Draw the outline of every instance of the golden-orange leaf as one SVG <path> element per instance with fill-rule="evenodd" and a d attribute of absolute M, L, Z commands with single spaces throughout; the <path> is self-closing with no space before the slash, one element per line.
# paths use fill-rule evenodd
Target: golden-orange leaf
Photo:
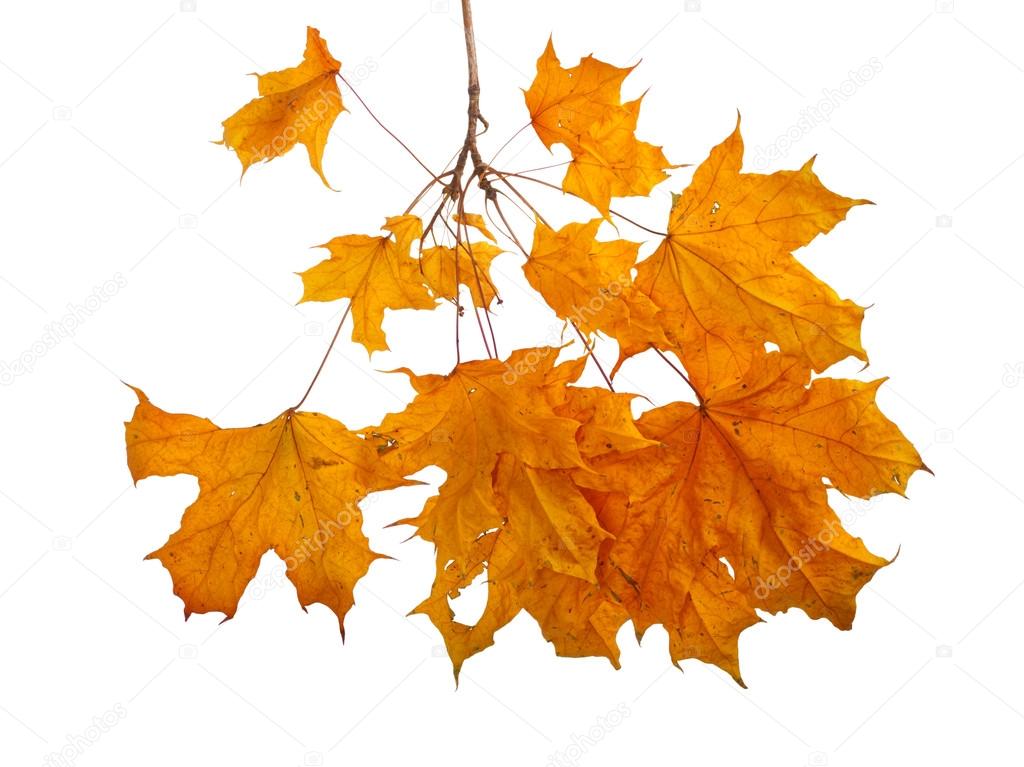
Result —
<path fill-rule="evenodd" d="M 634 286 L 631 271 L 636 260 L 639 244 L 623 240 L 600 242 L 595 238 L 602 219 L 595 219 L 585 223 L 570 223 L 556 232 L 542 222 L 536 222 L 532 249 L 523 269 L 527 279 L 557 314 L 588 334 L 599 330 L 615 338 L 621 347 L 617 367 L 628 357 L 655 345 L 663 348 L 670 345 L 661 328 L 658 308 Z"/>
<path fill-rule="evenodd" d="M 405 521 L 416 526 L 421 537 L 434 543 L 446 558 L 462 557 L 480 535 L 503 525 L 503 518 L 518 519 L 516 530 L 538 550 L 533 555 L 556 569 L 592 577 L 594 552 L 602 536 L 593 519 L 568 489 L 548 488 L 552 497 L 559 496 L 562 508 L 548 508 L 541 497 L 544 490 L 530 487 L 537 477 L 532 473 L 510 472 L 504 489 L 495 489 L 495 473 L 500 455 L 507 452 L 531 469 L 566 470 L 584 466 L 575 439 L 578 422 L 557 415 L 547 397 L 545 376 L 554 364 L 559 350 L 545 347 L 514 352 L 506 361 L 484 360 L 462 363 L 446 376 L 434 375 L 419 376 L 404 370 L 418 395 L 403 412 L 389 415 L 373 433 L 386 436 L 390 449 L 385 459 L 401 473 L 409 474 L 434 464 L 448 473 L 445 482 L 416 519 Z M 506 497 L 513 485 L 522 502 L 512 510 L 507 509 Z M 554 523 L 544 516 L 550 513 L 557 517 Z"/>
<path fill-rule="evenodd" d="M 917 452 L 875 404 L 875 392 L 881 383 L 821 378 L 809 383 L 808 371 L 793 357 L 761 351 L 741 377 L 713 382 L 700 392 L 701 404 L 673 403 L 647 412 L 637 421 L 640 433 L 661 445 L 597 458 L 600 480 L 576 472 L 582 481 L 607 494 L 613 510 L 598 515 L 603 526 L 615 537 L 607 558 L 614 563 L 603 582 L 621 597 L 639 631 L 659 622 L 669 631 L 673 661 L 693 656 L 718 665 L 740 680 L 736 640 L 740 631 L 757 620 L 754 608 L 776 613 L 797 606 L 813 618 L 824 617 L 843 630 L 852 624 L 856 593 L 886 561 L 870 553 L 860 540 L 849 535 L 828 503 L 827 488 L 866 499 L 882 492 L 903 493 L 909 476 L 924 466 Z"/>
<path fill-rule="evenodd" d="M 633 68 L 618 68 L 587 55 L 575 67 L 563 68 L 550 40 L 537 62 L 537 75 L 524 96 L 533 127 L 547 148 L 561 142 L 571 151 L 572 158 L 563 183 L 563 189 L 586 200 L 607 217 L 611 197 L 649 194 L 654 186 L 667 177 L 665 170 L 672 167 L 660 147 L 638 140 L 635 135 L 640 99 L 622 105 L 620 92 L 623 81 Z"/>
<path fill-rule="evenodd" d="M 750 364 L 752 352 L 770 341 L 778 345 L 783 352 L 800 358 L 818 372 L 847 356 L 868 359 L 859 339 L 863 308 L 840 297 L 797 260 L 792 252 L 832 229 L 853 207 L 867 202 L 839 196 L 824 187 L 808 163 L 796 171 L 780 171 L 769 175 L 741 172 L 743 145 L 738 123 L 734 132 L 697 169 L 690 185 L 675 202 L 669 218 L 668 233 L 653 255 L 639 264 L 636 284 L 662 312 L 661 325 L 684 355 L 718 365 L 731 376 L 740 373 Z M 710 372 L 690 367 L 697 383 L 709 380 Z"/>
<path fill-rule="evenodd" d="M 345 615 L 353 603 L 354 586 L 379 555 L 371 551 L 362 530 L 362 516 L 357 503 L 370 492 L 411 484 L 383 464 L 373 446 L 332 419 L 319 413 L 287 411 L 265 424 L 244 428 L 222 429 L 206 419 L 190 415 L 169 413 L 154 406 L 141 390 L 135 389 L 139 401 L 132 418 L 125 426 L 129 470 L 135 482 L 147 477 L 191 474 L 199 480 L 199 497 L 185 512 L 180 527 L 161 548 L 148 555 L 161 561 L 171 574 L 175 593 L 184 600 L 186 617 L 191 613 L 222 612 L 229 618 L 234 615 L 243 592 L 256 573 L 261 557 L 272 549 L 283 561 L 303 607 L 319 601 L 336 613 L 343 632 Z"/>
<path fill-rule="evenodd" d="M 322 246 L 329 250 L 330 258 L 301 273 L 304 286 L 302 301 L 331 301 L 347 297 L 351 302 L 350 309 L 353 319 L 352 340 L 362 344 L 370 352 L 389 349 L 382 326 L 385 309 L 433 309 L 437 303 L 426 287 L 417 261 L 409 255 L 411 246 L 422 235 L 422 224 L 416 216 L 405 215 L 388 218 L 383 228 L 391 234 L 383 236 L 349 235 L 337 237 Z"/>
<path fill-rule="evenodd" d="M 460 243 L 457 249 L 440 245 L 424 249 L 420 257 L 420 268 L 423 278 L 435 296 L 454 302 L 457 291 L 456 284 L 468 287 L 475 305 L 480 308 L 487 308 L 497 295 L 490 273 L 490 266 L 494 258 L 503 252 L 498 246 L 487 242 Z"/>
<path fill-rule="evenodd" d="M 235 151 L 242 164 L 243 174 L 253 164 L 282 156 L 299 143 L 306 145 L 310 163 L 325 185 L 329 186 L 322 169 L 322 158 L 330 129 L 344 107 L 336 79 L 342 64 L 332 56 L 317 28 L 307 27 L 307 41 L 303 60 L 298 66 L 258 76 L 258 96 L 223 122 L 224 132 L 222 142 Z"/>

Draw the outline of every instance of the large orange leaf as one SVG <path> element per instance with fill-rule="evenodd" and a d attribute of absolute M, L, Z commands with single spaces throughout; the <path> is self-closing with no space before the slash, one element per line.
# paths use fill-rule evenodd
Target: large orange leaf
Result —
<path fill-rule="evenodd" d="M 620 93 L 622 83 L 631 70 L 613 66 L 587 55 L 574 67 L 563 69 L 550 40 L 537 62 L 537 74 L 525 96 L 533 127 L 547 148 L 561 142 L 571 151 L 572 159 L 563 182 L 563 189 L 589 202 L 607 217 L 612 196 L 647 195 L 657 183 L 668 177 L 664 170 L 672 167 L 659 147 L 638 140 L 635 135 L 640 99 L 622 105 Z"/>
<path fill-rule="evenodd" d="M 222 142 L 235 151 L 245 172 L 252 164 L 282 156 L 300 143 L 306 146 L 311 165 L 325 184 L 329 186 L 322 169 L 322 159 L 329 132 L 335 120 L 344 108 L 336 79 L 342 64 L 332 56 L 316 28 L 307 27 L 307 41 L 303 60 L 298 66 L 257 76 L 259 97 L 251 101 L 223 122 L 224 133 Z"/>
<path fill-rule="evenodd" d="M 411 215 L 389 217 L 383 228 L 391 234 L 386 236 L 348 235 L 337 237 L 322 246 L 329 250 L 330 258 L 301 273 L 304 286 L 302 301 L 331 301 L 343 298 L 350 298 L 353 321 L 352 340 L 362 344 L 370 352 L 389 349 L 381 326 L 385 309 L 433 309 L 437 304 L 425 285 L 416 260 L 409 256 L 411 245 L 422 235 L 422 225 L 419 218 Z"/>
<path fill-rule="evenodd" d="M 817 372 L 850 355 L 867 360 L 859 339 L 863 308 L 840 297 L 799 262 L 792 252 L 832 229 L 853 207 L 867 202 L 839 196 L 824 187 L 808 163 L 796 171 L 781 171 L 770 175 L 741 173 L 743 146 L 738 123 L 734 132 L 697 168 L 690 186 L 678 197 L 670 213 L 667 236 L 653 254 L 638 265 L 637 285 L 663 312 L 660 322 L 684 355 L 722 366 L 732 376 L 745 370 L 753 351 L 770 341 L 778 345 L 783 352 L 801 358 Z M 707 382 L 712 374 L 692 364 L 689 369 L 698 382 Z"/>
<path fill-rule="evenodd" d="M 859 539 L 849 536 L 828 504 L 827 487 L 864 499 L 883 492 L 903 493 L 910 475 L 924 466 L 917 452 L 875 404 L 875 392 L 881 383 L 821 378 L 811 381 L 800 361 L 781 354 L 760 352 L 742 377 L 715 382 L 701 392 L 700 404 L 674 403 L 647 412 L 637 422 L 641 433 L 661 446 L 595 459 L 603 477 L 596 482 L 577 471 L 578 478 L 609 494 L 617 512 L 598 514 L 602 525 L 616 537 L 607 558 L 614 564 L 604 583 L 622 598 L 640 632 L 653 623 L 663 623 L 671 634 L 673 660 L 696 656 L 719 665 L 739 679 L 736 633 L 757 620 L 753 608 L 776 612 L 798 607 L 814 618 L 825 617 L 841 629 L 851 627 L 857 592 L 886 561 L 870 553 Z M 680 618 L 680 610 L 692 603 L 710 634 L 705 636 Z M 702 582 L 702 596 L 691 595 L 694 576 Z M 706 580 L 713 572 L 716 588 Z M 729 576 L 722 559 L 734 569 Z"/>
<path fill-rule="evenodd" d="M 165 412 L 152 404 L 141 390 L 136 389 L 139 400 L 131 421 L 126 423 L 127 464 L 135 481 L 151 476 L 194 475 L 199 481 L 199 497 L 185 512 L 180 527 L 161 548 L 148 555 L 161 561 L 171 574 L 175 593 L 185 602 L 185 615 L 218 611 L 232 618 L 245 588 L 255 575 L 262 555 L 271 549 L 285 562 L 287 577 L 294 583 L 302 607 L 319 601 L 335 612 L 344 633 L 344 616 L 353 604 L 353 588 L 379 554 L 372 552 L 362 531 L 362 516 L 357 503 L 370 492 L 410 484 L 383 464 L 374 447 L 333 419 L 317 413 L 286 411 L 266 424 L 244 428 L 222 429 L 203 417 Z"/>

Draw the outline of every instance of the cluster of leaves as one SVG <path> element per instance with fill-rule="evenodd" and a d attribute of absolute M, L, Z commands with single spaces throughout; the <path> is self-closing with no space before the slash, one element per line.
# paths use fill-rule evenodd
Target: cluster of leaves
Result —
<path fill-rule="evenodd" d="M 909 475 L 924 467 L 917 452 L 874 403 L 880 383 L 814 376 L 847 356 L 868 360 L 859 340 L 863 309 L 838 295 L 798 262 L 792 252 L 832 229 L 859 201 L 826 190 L 810 166 L 766 175 L 741 172 L 743 147 L 739 126 L 695 169 L 689 186 L 673 198 L 666 229 L 652 254 L 638 262 L 639 242 L 597 240 L 614 196 L 648 195 L 672 167 L 661 148 L 635 138 L 640 99 L 622 104 L 619 91 L 629 71 L 589 57 L 564 69 L 549 41 L 525 98 L 531 125 L 547 148 L 562 143 L 571 154 L 561 189 L 593 205 L 601 216 L 555 229 L 514 186 L 538 179 L 492 168 L 476 149 L 477 125 L 486 123 L 471 104 L 467 142 L 451 170 L 430 178 L 443 197 L 426 224 L 410 210 L 387 219 L 382 235 L 340 235 L 325 245 L 330 257 L 302 274 L 305 301 L 347 300 L 353 339 L 370 353 L 389 348 L 381 325 L 385 310 L 455 308 L 456 340 L 467 294 L 489 358 L 459 362 L 448 374 L 419 375 L 404 369 L 417 395 L 405 410 L 360 433 L 297 405 L 259 427 L 222 429 L 205 419 L 161 411 L 143 395 L 125 433 L 132 477 L 196 475 L 200 493 L 167 543 L 151 555 L 167 566 L 187 613 L 217 611 L 232 616 L 265 551 L 272 549 L 285 561 L 302 605 L 323 602 L 342 620 L 353 603 L 353 588 L 376 557 L 363 534 L 358 502 L 369 493 L 414 483 L 409 477 L 429 465 L 444 469 L 447 478 L 418 515 L 400 521 L 436 547 L 437 574 L 428 597 L 417 607 L 441 632 L 456 670 L 522 610 L 531 614 L 561 656 L 605 656 L 618 667 L 617 631 L 630 620 L 639 637 L 655 623 L 667 630 L 672 661 L 695 658 L 720 666 L 739 682 L 738 636 L 760 617 L 794 607 L 848 629 L 858 591 L 886 562 L 845 531 L 827 501 L 828 488 L 864 499 L 883 492 L 904 493 Z M 304 144 L 318 175 L 330 126 L 343 108 L 338 82 L 349 83 L 318 32 L 310 27 L 302 64 L 259 77 L 259 96 L 224 122 L 224 140 L 247 168 Z M 470 183 L 480 187 L 490 223 L 525 253 L 525 279 L 577 335 L 588 354 L 559 362 L 565 348 L 520 349 L 499 360 L 492 319 L 500 302 L 490 276 L 491 261 L 502 251 L 483 214 L 464 209 Z M 633 418 L 632 395 L 613 391 L 612 376 L 626 359 L 646 351 L 661 356 L 693 395 Z M 488 585 L 487 607 L 474 626 L 455 622 L 449 601 L 483 573 Z M 617 341 L 619 359 L 602 387 L 575 386 L 599 338 Z M 502 199 L 521 201 L 535 216 L 532 247 L 523 248 L 499 207 Z"/>

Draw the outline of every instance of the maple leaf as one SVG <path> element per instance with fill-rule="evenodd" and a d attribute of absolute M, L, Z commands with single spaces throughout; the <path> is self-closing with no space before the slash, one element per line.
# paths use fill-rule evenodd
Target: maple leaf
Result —
<path fill-rule="evenodd" d="M 628 307 L 620 299 L 625 288 L 633 282 L 629 272 L 636 261 L 639 244 L 623 240 L 599 243 L 595 238 L 603 219 L 594 219 L 586 223 L 570 223 L 556 232 L 540 220 L 535 224 L 533 245 L 523 270 L 528 280 L 560 317 L 569 318 L 584 332 L 590 333 L 604 325 L 628 316 Z"/>
<path fill-rule="evenodd" d="M 586 200 L 607 217 L 611 196 L 648 195 L 653 187 L 667 177 L 665 170 L 673 167 L 665 157 L 661 148 L 636 139 L 635 132 L 641 98 L 622 105 L 620 94 L 622 83 L 633 68 L 618 68 L 587 55 L 574 67 L 563 69 L 550 40 L 537 62 L 537 75 L 524 97 L 537 135 L 549 150 L 556 142 L 565 145 L 573 155 L 563 182 L 563 189 Z"/>
<path fill-rule="evenodd" d="M 617 668 L 619 651 L 614 634 L 629 617 L 623 607 L 595 580 L 594 573 L 602 571 L 601 554 L 610 545 L 610 537 L 596 522 L 596 511 L 587 498 L 588 489 L 575 481 L 574 472 L 590 469 L 536 468 L 529 466 L 518 443 L 507 441 L 489 476 L 479 479 L 480 488 L 490 487 L 498 514 L 460 532 L 462 544 L 456 548 L 437 540 L 437 575 L 429 597 L 414 610 L 429 617 L 445 640 L 456 676 L 467 658 L 493 644 L 494 633 L 524 609 L 533 616 L 561 656 L 597 655 L 607 657 Z M 534 402 L 544 399 L 558 417 L 574 422 L 580 458 L 659 445 L 641 435 L 628 409 L 633 395 L 613 393 L 603 389 L 565 386 L 580 376 L 586 358 L 551 365 L 557 349 L 533 349 L 512 354 L 505 370 L 517 371 L 515 380 L 505 375 L 503 383 L 517 387 L 520 375 L 531 377 L 522 394 Z M 489 596 L 483 615 L 472 627 L 455 621 L 448 601 L 486 571 Z M 420 525 L 420 535 L 429 539 L 441 537 L 436 527 L 424 534 L 422 517 L 404 522 Z M 421 465 L 422 458 L 402 470 Z M 428 505 L 423 515 L 437 511 Z M 475 532 L 484 523 L 493 527 Z M 527 372 L 521 367 L 533 358 Z M 420 396 L 431 397 L 430 389 Z"/>
<path fill-rule="evenodd" d="M 659 322 L 683 354 L 729 365 L 732 376 L 743 371 L 750 363 L 751 353 L 766 342 L 776 343 L 782 352 L 801 358 L 817 372 L 848 356 L 868 360 L 859 340 L 863 309 L 851 301 L 839 298 L 835 291 L 812 274 L 791 253 L 818 235 L 829 232 L 854 207 L 868 202 L 839 196 L 826 189 L 812 170 L 810 161 L 798 170 L 769 174 L 741 173 L 743 145 L 738 122 L 735 131 L 696 169 L 690 186 L 677 198 L 669 216 L 668 235 L 654 253 L 638 265 L 636 284 L 663 313 Z M 707 381 L 708 372 L 690 368 L 697 384 Z"/>
<path fill-rule="evenodd" d="M 489 240 L 493 242 L 497 242 L 496 238 L 487 226 L 483 216 L 477 213 L 466 213 L 458 214 L 453 215 L 453 220 L 458 224 L 473 227 L 480 233 Z"/>
<path fill-rule="evenodd" d="M 171 574 L 175 592 L 184 602 L 186 615 L 218 611 L 231 618 L 264 553 L 272 549 L 285 563 L 287 576 L 293 582 L 303 608 L 315 602 L 326 604 L 337 616 L 344 635 L 344 616 L 353 604 L 353 588 L 379 554 L 372 552 L 362 531 L 362 516 L 357 503 L 370 492 L 414 484 L 386 468 L 371 445 L 333 419 L 317 413 L 286 411 L 268 423 L 246 428 L 222 429 L 203 417 L 165 412 L 153 405 L 142 391 L 134 388 L 139 401 L 131 420 L 125 424 L 128 464 L 134 482 L 150 476 L 196 475 L 199 483 L 199 497 L 184 513 L 180 529 L 147 558 L 158 558 Z"/>
<path fill-rule="evenodd" d="M 490 265 L 494 258 L 504 251 L 499 247 L 487 242 L 470 243 L 460 243 L 456 249 L 441 245 L 423 249 L 420 258 L 420 267 L 424 280 L 435 296 L 454 302 L 458 289 L 456 284 L 468 287 L 475 306 L 486 309 L 497 295 L 490 273 Z"/>
<path fill-rule="evenodd" d="M 545 638 L 553 643 L 558 654 L 567 657 L 599 656 L 608 658 L 615 668 L 619 667 L 619 650 L 615 635 L 629 617 L 625 609 L 606 596 L 603 588 L 592 582 L 543 568 L 538 570 L 528 566 L 514 538 L 501 530 L 493 530 L 476 539 L 464 557 L 446 561 L 438 556 L 438 573 L 429 596 L 414 609 L 413 613 L 426 615 L 442 635 L 457 679 L 466 659 L 494 644 L 494 634 L 524 610 L 537 621 Z M 450 602 L 483 573 L 487 579 L 487 601 L 481 617 L 471 626 L 455 620 Z"/>
<path fill-rule="evenodd" d="M 383 228 L 391 234 L 383 236 L 349 235 L 337 237 L 322 246 L 330 251 L 330 258 L 301 273 L 304 289 L 301 301 L 331 301 L 343 298 L 350 298 L 349 311 L 353 318 L 352 340 L 362 344 L 370 352 L 389 349 L 381 326 L 385 309 L 433 309 L 437 303 L 424 284 L 417 261 L 409 256 L 411 245 L 422 236 L 422 224 L 417 216 L 403 215 L 388 218 Z"/>
<path fill-rule="evenodd" d="M 522 539 L 535 549 L 530 555 L 558 570 L 592 577 L 594 553 L 603 535 L 590 511 L 559 479 L 562 474 L 540 474 L 534 470 L 565 470 L 584 466 L 575 439 L 577 421 L 557 415 L 545 391 L 547 374 L 559 352 L 551 347 L 517 350 L 506 361 L 480 360 L 459 364 L 449 375 L 416 375 L 404 368 L 417 395 L 403 412 L 389 415 L 370 434 L 387 437 L 386 460 L 405 476 L 433 464 L 448 474 L 437 496 L 430 499 L 418 517 L 401 521 L 416 526 L 418 536 L 434 543 L 445 559 L 463 556 L 479 536 L 505 524 L 506 516 Z M 503 488 L 495 489 L 495 469 L 503 452 L 513 455 L 523 466 L 507 467 Z M 509 510 L 507 494 L 513 493 L 520 502 Z M 546 502 L 557 499 L 557 507 Z"/>
<path fill-rule="evenodd" d="M 603 219 L 594 219 L 586 223 L 570 223 L 556 232 L 540 220 L 535 224 L 533 245 L 523 269 L 529 283 L 543 296 L 545 301 L 558 315 L 574 324 L 580 331 L 588 334 L 600 330 L 615 338 L 620 343 L 620 356 L 613 373 L 625 359 L 654 345 L 671 346 L 661 328 L 659 310 L 648 297 L 633 285 L 631 270 L 636 261 L 639 244 L 623 240 L 600 242 L 595 239 Z"/>
<path fill-rule="evenodd" d="M 886 491 L 903 494 L 910 474 L 925 467 L 915 449 L 875 405 L 875 392 L 881 383 L 822 378 L 810 382 L 807 370 L 797 358 L 761 351 L 741 377 L 717 381 L 701 392 L 699 404 L 677 402 L 646 412 L 637 423 L 640 432 L 660 446 L 593 459 L 602 479 L 593 487 L 610 494 L 616 513 L 600 512 L 599 522 L 615 537 L 607 558 L 615 564 L 603 582 L 621 597 L 639 631 L 656 622 L 667 628 L 674 662 L 691 656 L 718 664 L 740 681 L 736 642 L 739 631 L 757 621 L 754 607 L 776 613 L 797 606 L 813 618 L 824 617 L 843 630 L 853 623 L 856 593 L 886 561 L 870 553 L 859 539 L 849 536 L 828 504 L 827 487 L 864 499 Z M 593 475 L 576 474 L 581 481 L 592 482 Z M 735 570 L 729 576 L 722 558 Z M 684 616 L 684 607 L 697 612 Z"/>
<path fill-rule="evenodd" d="M 311 165 L 325 185 L 329 186 L 322 169 L 322 157 L 330 129 L 344 107 L 336 79 L 342 64 L 332 56 L 318 30 L 308 26 L 307 41 L 303 60 L 298 66 L 257 76 L 259 97 L 251 101 L 223 122 L 224 134 L 221 142 L 236 152 L 245 172 L 252 164 L 277 158 L 285 154 L 300 142 L 306 146 Z"/>

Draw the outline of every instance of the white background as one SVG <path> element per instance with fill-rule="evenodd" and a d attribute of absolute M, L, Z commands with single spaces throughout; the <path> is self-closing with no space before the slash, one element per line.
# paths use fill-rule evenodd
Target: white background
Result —
<path fill-rule="evenodd" d="M 550 31 L 566 65 L 590 51 L 615 64 L 643 61 L 627 82 L 628 97 L 648 89 L 639 132 L 678 162 L 697 162 L 730 131 L 740 108 L 749 158 L 790 130 L 797 140 L 770 169 L 797 167 L 813 153 L 824 182 L 840 193 L 875 200 L 800 255 L 842 294 L 870 306 L 863 331 L 872 366 L 839 365 L 841 375 L 891 376 L 879 398 L 936 473 L 913 478 L 908 500 L 834 501 L 851 530 L 879 554 L 900 556 L 862 592 L 853 631 L 843 632 L 794 610 L 750 629 L 740 641 L 746 692 L 717 670 L 691 660 L 673 670 L 662 630 L 653 629 L 640 648 L 623 628 L 623 671 L 597 659 L 558 659 L 525 615 L 500 632 L 496 646 L 468 662 L 457 692 L 436 632 L 423 617 L 403 617 L 429 590 L 433 552 L 385 523 L 413 513 L 431 489 L 404 490 L 366 505 L 366 529 L 375 548 L 398 558 L 375 564 L 359 587 L 343 647 L 333 615 L 320 605 L 304 614 L 270 554 L 233 621 L 198 614 L 186 623 L 164 568 L 142 556 L 161 545 L 196 492 L 194 478 L 152 479 L 133 489 L 124 463 L 123 428 L 135 401 L 120 379 L 144 388 L 161 407 L 243 426 L 271 418 L 298 398 L 323 352 L 339 305 L 296 305 L 302 271 L 325 255 L 309 247 L 343 233 L 368 232 L 404 207 L 426 178 L 350 97 L 326 151 L 325 171 L 339 193 L 325 190 L 299 151 L 249 172 L 240 186 L 237 158 L 217 144 L 219 122 L 256 93 L 250 73 L 292 65 L 301 57 L 305 23 L 317 25 L 380 117 L 438 169 L 464 134 L 465 67 L 457 3 L 230 2 L 200 0 L 196 11 L 168 2 L 6 2 L 0 12 L 0 259 L 0 362 L 29 357 L 33 368 L 0 389 L 0 763 L 32 766 L 72 743 L 74 765 L 475 763 L 603 765 L 642 758 L 680 764 L 861 765 L 988 763 L 1019 753 L 1024 687 L 1020 650 L 1024 474 L 1019 449 L 1024 400 L 1024 275 L 1020 239 L 1024 12 L 1015 4 L 971 0 L 855 3 L 705 1 L 699 11 L 675 2 L 476 2 L 484 112 L 492 125 L 483 147 L 492 151 L 526 120 L 521 95 Z M 452 364 L 452 309 L 388 316 L 393 352 L 372 358 L 344 338 L 308 404 L 359 428 L 402 406 L 412 392 L 401 377 L 375 372 L 403 365 L 443 373 Z M 524 286 L 519 255 L 495 262 L 506 303 L 494 319 L 501 349 L 549 341 L 556 324 Z M 684 394 L 664 368 L 640 358 L 623 369 L 621 385 L 661 404 Z M 800 114 L 875 58 L 881 69 L 822 120 L 799 127 Z M 650 198 L 618 206 L 657 229 L 691 171 L 681 169 Z M 32 351 L 52 323 L 90 301 L 79 328 L 41 355 Z M 510 170 L 550 161 L 526 132 L 496 163 Z M 588 214 L 584 208 L 536 192 L 534 199 L 559 224 Z M 95 717 L 117 721 L 86 746 Z M 467 323 L 467 355 L 481 352 Z"/>

